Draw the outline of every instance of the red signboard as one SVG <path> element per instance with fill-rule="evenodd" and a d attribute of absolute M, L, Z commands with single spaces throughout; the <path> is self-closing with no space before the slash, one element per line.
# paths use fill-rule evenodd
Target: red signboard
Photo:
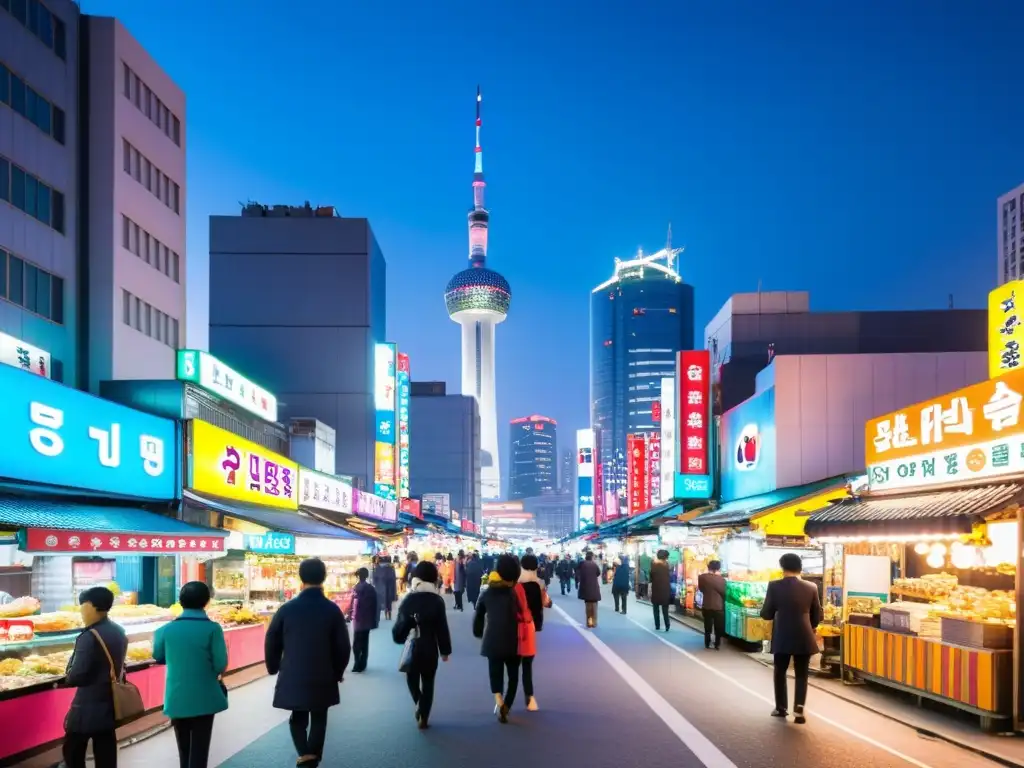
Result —
<path fill-rule="evenodd" d="M 32 528 L 27 530 L 25 551 L 36 553 L 101 553 L 122 552 L 140 554 L 201 554 L 211 552 L 225 552 L 225 537 L 217 535 L 155 535 L 131 532 L 117 533 L 93 533 L 85 531 Z"/>
<path fill-rule="evenodd" d="M 651 413 L 652 417 L 652 423 L 657 424 L 661 424 L 662 412 L 662 406 L 660 400 L 656 400 L 652 402 L 652 409 Z"/>
<path fill-rule="evenodd" d="M 400 501 L 400 510 L 405 513 L 413 516 L 419 519 L 423 518 L 421 506 L 421 502 L 419 499 L 405 498 Z"/>
<path fill-rule="evenodd" d="M 410 372 L 410 366 L 409 355 L 404 353 L 398 353 L 397 358 L 397 372 L 409 374 Z"/>
<path fill-rule="evenodd" d="M 646 510 L 650 507 L 650 481 L 646 438 L 642 435 L 627 435 L 627 489 L 628 493 L 627 514 L 631 516 Z"/>
<path fill-rule="evenodd" d="M 677 367 L 677 409 L 678 421 L 677 430 L 680 437 L 679 472 L 685 475 L 708 475 L 710 471 L 710 437 L 711 433 L 709 421 L 710 383 L 710 353 L 706 350 L 695 350 L 678 352 Z"/>
<path fill-rule="evenodd" d="M 473 521 L 464 519 L 460 521 L 461 527 L 463 531 L 471 533 L 475 533 L 476 527 Z"/>
<path fill-rule="evenodd" d="M 649 479 L 650 487 L 650 501 L 651 505 L 665 501 L 661 494 L 661 438 L 660 434 L 654 434 L 647 437 L 647 475 Z"/>

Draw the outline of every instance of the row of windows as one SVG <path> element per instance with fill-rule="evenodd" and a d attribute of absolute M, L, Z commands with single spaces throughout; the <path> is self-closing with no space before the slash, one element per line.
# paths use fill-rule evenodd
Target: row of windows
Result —
<path fill-rule="evenodd" d="M 126 63 L 122 62 L 123 74 L 123 94 L 130 101 L 158 127 L 164 134 L 180 147 L 181 143 L 181 127 L 180 120 L 132 70 Z"/>
<path fill-rule="evenodd" d="M 148 264 L 172 279 L 180 284 L 180 259 L 179 254 L 160 242 L 156 237 L 151 235 L 126 216 L 122 215 L 122 246 L 129 251 L 143 259 Z"/>
<path fill-rule="evenodd" d="M 0 247 L 0 298 L 7 300 L 57 324 L 64 324 L 64 282 L 62 278 L 25 261 Z"/>
<path fill-rule="evenodd" d="M 65 218 L 64 195 L 0 155 L 0 200 L 6 201 L 62 234 L 65 228 Z"/>
<path fill-rule="evenodd" d="M 66 30 L 64 22 L 55 15 L 50 12 L 48 8 L 37 0 L 0 0 L 0 8 L 8 12 L 32 34 L 55 53 L 61 60 L 66 60 Z"/>
<path fill-rule="evenodd" d="M 126 140 L 123 140 L 123 163 L 124 171 L 142 185 L 175 213 L 180 215 L 180 189 L 178 184 L 170 180 L 168 176 L 159 169 Z"/>
<path fill-rule="evenodd" d="M 52 137 L 61 144 L 65 144 L 65 113 L 38 93 L 19 77 L 0 63 L 0 101 L 30 121 L 44 133 Z"/>
<path fill-rule="evenodd" d="M 179 337 L 179 325 L 178 320 L 171 317 L 126 290 L 122 290 L 123 318 L 123 323 L 174 349 L 178 349 Z"/>

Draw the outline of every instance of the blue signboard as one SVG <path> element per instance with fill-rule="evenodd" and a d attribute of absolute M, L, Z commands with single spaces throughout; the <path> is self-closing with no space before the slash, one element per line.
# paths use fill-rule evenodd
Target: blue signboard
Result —
<path fill-rule="evenodd" d="M 395 413 L 391 411 L 376 411 L 376 441 L 393 445 L 396 441 Z"/>
<path fill-rule="evenodd" d="M 264 534 L 244 534 L 244 547 L 246 551 L 261 554 L 294 554 L 295 548 L 295 539 L 294 534 L 273 532 L 268 532 Z"/>
<path fill-rule="evenodd" d="M 721 441 L 721 501 L 725 502 L 770 492 L 777 489 L 776 434 L 775 415 L 775 390 L 773 386 L 755 395 L 740 405 L 724 414 L 722 418 Z"/>
<path fill-rule="evenodd" d="M 673 499 L 707 499 L 711 497 L 713 488 L 712 478 L 708 475 L 693 475 L 674 472 L 674 480 Z"/>
<path fill-rule="evenodd" d="M 138 411 L 79 391 L 10 366 L 0 365 L 0 477 L 16 481 L 52 485 L 117 496 L 165 500 L 176 498 L 180 493 L 177 433 L 175 422 Z"/>

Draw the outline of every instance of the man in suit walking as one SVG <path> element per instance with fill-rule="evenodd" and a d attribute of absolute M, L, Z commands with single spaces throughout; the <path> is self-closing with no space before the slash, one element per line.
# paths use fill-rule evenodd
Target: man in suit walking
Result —
<path fill-rule="evenodd" d="M 705 643 L 705 648 L 709 650 L 712 646 L 712 631 L 714 631 L 714 649 L 719 650 L 724 634 L 725 578 L 720 575 L 721 563 L 717 560 L 713 560 L 708 563 L 708 572 L 698 575 L 698 588 L 702 594 L 702 613 L 704 625 Z"/>
<path fill-rule="evenodd" d="M 669 551 L 662 549 L 657 552 L 657 560 L 651 565 L 650 574 L 650 598 L 653 608 L 655 631 L 660 631 L 661 618 L 663 617 L 666 632 L 670 631 L 669 607 L 672 602 L 672 596 L 671 575 L 668 562 Z"/>
<path fill-rule="evenodd" d="M 792 660 L 796 679 L 794 705 L 795 723 L 805 724 L 804 708 L 808 685 L 809 658 L 819 652 L 815 630 L 822 619 L 822 610 L 817 587 L 801 579 L 802 559 L 794 553 L 787 553 L 779 559 L 784 577 L 769 584 L 761 613 L 763 619 L 773 621 L 771 650 L 774 656 L 774 668 L 775 710 L 771 713 L 773 717 L 786 718 L 788 713 L 787 671 Z"/>

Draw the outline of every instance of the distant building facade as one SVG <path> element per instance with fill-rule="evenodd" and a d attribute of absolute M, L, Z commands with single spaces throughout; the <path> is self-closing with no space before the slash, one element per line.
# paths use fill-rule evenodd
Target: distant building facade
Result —
<path fill-rule="evenodd" d="M 518 499 L 554 492 L 557 486 L 557 422 L 549 417 L 538 415 L 531 415 L 510 420 L 509 499 Z"/>
<path fill-rule="evenodd" d="M 1024 183 L 1016 188 L 999 197 L 997 204 L 997 280 L 1000 285 L 1013 280 L 1024 278 L 1024 220 Z"/>
<path fill-rule="evenodd" d="M 574 494 L 576 490 L 576 451 L 572 448 L 568 448 L 561 451 L 559 482 L 559 493 L 565 493 Z"/>

